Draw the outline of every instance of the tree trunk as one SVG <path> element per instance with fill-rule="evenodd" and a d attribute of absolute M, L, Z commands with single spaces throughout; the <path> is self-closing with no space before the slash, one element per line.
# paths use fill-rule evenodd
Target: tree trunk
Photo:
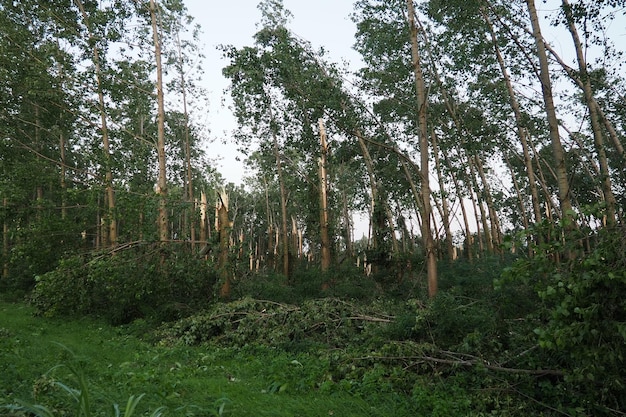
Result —
<path fill-rule="evenodd" d="M 450 225 L 450 214 L 444 181 L 439 155 L 439 151 L 435 134 L 432 131 L 431 138 L 436 171 L 440 190 L 441 198 L 443 225 L 446 237 L 445 242 L 449 260 L 453 260 L 455 258 L 455 254 L 452 235 Z"/>
<path fill-rule="evenodd" d="M 328 271 L 331 263 L 329 228 L 329 217 L 327 191 L 327 175 L 326 171 L 327 155 L 328 150 L 326 133 L 324 125 L 323 119 L 319 119 L 319 123 L 321 150 L 321 156 L 319 162 L 320 197 L 320 233 L 321 255 L 321 271 L 324 272 Z"/>
<path fill-rule="evenodd" d="M 427 104 L 426 90 L 424 82 L 420 60 L 417 28 L 415 20 L 416 19 L 413 0 L 407 0 L 408 16 L 409 21 L 412 61 L 415 83 L 415 88 L 417 96 L 419 134 L 421 165 L 421 193 L 423 201 L 422 226 L 422 235 L 425 244 L 428 281 L 428 291 L 429 297 L 433 298 L 437 293 L 438 280 L 437 267 L 437 260 L 430 222 L 431 212 L 429 177 L 429 154 L 427 118 L 426 110 Z"/>
<path fill-rule="evenodd" d="M 167 186 L 166 166 L 165 143 L 165 114 L 164 103 L 163 80 L 163 73 L 161 59 L 161 47 L 159 33 L 159 29 L 157 23 L 157 11 L 156 0 L 150 0 L 150 12 L 153 34 L 153 40 L 155 51 L 156 68 L 157 78 L 157 103 L 158 107 L 157 140 L 158 168 L 158 176 L 157 193 L 159 197 L 158 220 L 159 239 L 162 244 L 169 240 L 169 231 L 167 204 L 167 197 L 168 193 Z"/>
<path fill-rule="evenodd" d="M 187 95 L 185 77 L 182 65 L 183 61 L 179 34 L 177 31 L 176 36 L 176 42 L 178 58 L 178 65 L 181 87 L 184 121 L 185 160 L 186 170 L 186 179 L 187 185 L 186 190 L 186 200 L 188 209 L 186 210 L 185 219 L 189 219 L 188 226 L 190 234 L 191 249 L 194 250 L 196 244 L 195 239 L 195 214 L 194 197 L 193 180 L 191 160 L 191 150 L 189 126 L 189 116 L 187 106 Z"/>
<path fill-rule="evenodd" d="M 524 159 L 524 163 L 526 170 L 531 197 L 531 201 L 533 209 L 534 221 L 536 224 L 540 223 L 542 218 L 536 181 L 528 144 L 526 130 L 524 129 L 522 115 L 519 103 L 511 81 L 511 79 L 498 45 L 498 41 L 492 24 L 486 12 L 481 7 L 481 12 L 485 20 L 488 25 L 495 53 L 504 80 L 506 85 L 509 98 L 509 103 L 514 114 L 517 130 L 517 134 L 522 148 Z"/>
<path fill-rule="evenodd" d="M 469 261 L 472 262 L 473 260 L 473 238 L 470 227 L 469 222 L 469 218 L 465 207 L 462 189 L 459 182 L 457 175 L 454 174 L 453 168 L 447 156 L 446 152 L 443 152 L 444 161 L 448 167 L 450 174 L 452 178 L 453 182 L 462 212 L 464 229 L 465 240 L 467 249 L 467 256 Z"/>
<path fill-rule="evenodd" d="M 219 294 L 221 299 L 228 299 L 231 294 L 231 288 L 232 280 L 230 272 L 229 263 L 230 231 L 232 226 L 230 222 L 228 213 L 229 197 L 223 189 L 218 192 L 218 199 L 216 207 L 217 215 L 217 225 L 219 240 L 218 267 L 220 278 L 222 283 Z"/>
<path fill-rule="evenodd" d="M 101 78 L 101 72 L 99 52 L 95 38 L 92 32 L 88 16 L 81 0 L 73 0 L 81 13 L 89 35 L 89 41 L 93 44 L 92 59 L 94 66 L 101 124 L 101 128 L 103 147 L 105 178 L 105 190 L 107 209 L 105 217 L 108 229 L 106 235 L 108 236 L 104 245 L 114 247 L 117 243 L 117 223 L 115 217 L 115 195 L 113 187 L 113 180 L 112 175 L 110 145 L 107 122 L 107 117 Z"/>
<path fill-rule="evenodd" d="M 573 227 L 574 219 L 572 209 L 570 193 L 570 188 L 567 169 L 565 163 L 565 153 L 561 142 L 557 117 L 553 97 L 548 62 L 538 17 L 534 0 L 526 0 L 527 6 L 531 21 L 540 67 L 540 79 L 551 141 L 554 160 L 554 168 L 557 178 L 559 197 L 559 202 L 563 218 L 568 228 Z"/>
<path fill-rule="evenodd" d="M 290 282 L 290 272 L 289 249 L 288 229 L 287 206 L 287 195 L 282 166 L 282 159 L 279 147 L 277 134 L 274 128 L 272 128 L 273 149 L 276 162 L 277 175 L 280 189 L 281 209 L 281 235 L 280 237 L 282 241 L 282 271 L 287 279 L 287 282 Z M 270 106 L 270 117 L 272 121 L 272 125 L 275 125 L 274 117 Z"/>
<path fill-rule="evenodd" d="M 3 264 L 2 277 L 5 281 L 9 276 L 9 230 L 7 217 L 8 209 L 8 200 L 5 196 L 3 199 L 3 209 L 4 213 L 3 220 L 3 248 L 2 252 Z"/>
<path fill-rule="evenodd" d="M 495 252 L 500 252 L 500 246 L 502 242 L 500 224 L 493 200 L 491 190 L 483 168 L 482 160 L 478 155 L 474 155 L 474 160 L 479 176 L 483 185 L 483 192 L 485 201 L 489 215 L 491 230 L 491 239 L 493 243 L 492 245 Z"/>
<path fill-rule="evenodd" d="M 595 102 L 590 77 L 587 70 L 587 66 L 582 45 L 575 24 L 572 14 L 571 6 L 567 0 L 562 0 L 563 9 L 567 20 L 569 30 L 575 46 L 577 59 L 579 66 L 580 77 L 586 103 L 589 110 L 589 115 L 594 139 L 594 143 L 601 175 L 600 179 L 606 205 L 606 212 L 607 224 L 610 228 L 616 225 L 616 201 L 612 190 L 608 163 L 604 145 L 604 140 L 602 132 L 600 119 Z"/>

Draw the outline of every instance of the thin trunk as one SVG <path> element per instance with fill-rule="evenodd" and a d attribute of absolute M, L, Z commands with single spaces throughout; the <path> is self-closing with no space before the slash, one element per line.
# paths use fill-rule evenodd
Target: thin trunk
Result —
<path fill-rule="evenodd" d="M 3 267 L 2 277 L 5 281 L 9 276 L 9 232 L 8 221 L 6 215 L 8 212 L 8 198 L 4 197 L 3 200 L 3 209 L 4 213 L 3 224 L 3 251 L 2 249 Z"/>
<path fill-rule="evenodd" d="M 565 163 L 565 153 L 560 139 L 558 122 L 553 97 L 547 56 L 534 0 L 526 0 L 533 30 L 533 35 L 535 40 L 540 67 L 540 79 L 551 141 L 554 160 L 554 168 L 557 176 L 557 180 L 559 196 L 559 202 L 563 218 L 566 222 L 566 227 L 572 228 L 574 220 L 572 209 L 570 193 L 570 188 L 567 169 Z"/>
<path fill-rule="evenodd" d="M 187 184 L 186 193 L 186 200 L 189 208 L 186 213 L 186 216 L 189 220 L 189 228 L 191 245 L 192 251 L 195 246 L 195 212 L 193 204 L 194 199 L 193 180 L 191 160 L 191 148 L 189 126 L 189 115 L 187 107 L 187 95 L 185 77 L 182 64 L 183 60 L 179 33 L 177 31 L 176 36 L 176 41 L 178 60 L 177 64 L 179 72 L 182 100 L 183 105 L 184 125 L 185 154 L 186 174 L 186 180 Z"/>
<path fill-rule="evenodd" d="M 522 222 L 522 226 L 524 230 L 529 230 L 529 226 L 530 226 L 528 217 L 526 213 L 526 208 L 524 202 L 525 200 L 520 188 L 511 163 L 509 157 L 505 154 L 505 161 L 508 169 L 511 176 L 511 180 L 515 189 L 518 202 L 519 206 L 519 212 L 521 216 Z M 529 235 L 526 237 L 527 242 L 528 256 L 531 257 L 534 255 L 532 242 L 533 237 Z M 516 248 L 510 248 L 513 250 Z"/>
<path fill-rule="evenodd" d="M 200 210 L 200 240 L 204 245 L 207 240 L 207 199 L 205 191 L 201 191 Z"/>
<path fill-rule="evenodd" d="M 581 81 L 586 103 L 589 110 L 590 121 L 594 139 L 594 143 L 601 175 L 600 180 L 606 205 L 606 212 L 607 224 L 610 228 L 616 225 L 616 201 L 611 186 L 611 182 L 608 163 L 604 145 L 604 140 L 602 132 L 600 118 L 594 100 L 593 92 L 590 77 L 587 70 L 587 66 L 582 45 L 575 24 L 572 14 L 571 6 L 567 0 L 562 0 L 563 9 L 568 23 L 568 28 L 572 37 L 575 46 Z"/>
<path fill-rule="evenodd" d="M 345 232 L 344 236 L 346 248 L 346 252 L 347 256 L 351 258 L 354 257 L 353 241 L 353 237 L 352 222 L 348 206 L 348 202 L 345 190 L 342 193 L 342 208 L 344 220 L 344 224 Z"/>
<path fill-rule="evenodd" d="M 107 117 L 102 82 L 99 51 L 96 40 L 92 32 L 88 16 L 81 0 L 73 0 L 80 11 L 89 35 L 89 41 L 93 44 L 92 59 L 94 66 L 101 124 L 101 128 L 103 147 L 105 178 L 105 191 L 107 211 L 104 217 L 105 223 L 109 223 L 104 227 L 108 227 L 107 233 L 103 233 L 106 237 L 105 247 L 108 246 L 113 247 L 117 245 L 117 223 L 115 217 L 115 195 L 113 187 L 113 180 L 111 164 L 111 157 L 109 136 L 107 122 Z"/>
<path fill-rule="evenodd" d="M 437 260 L 430 222 L 431 214 L 431 206 L 430 199 L 431 193 L 429 183 L 429 153 L 427 118 L 426 110 L 427 104 L 426 90 L 424 82 L 420 60 L 417 26 L 413 0 L 407 0 L 408 15 L 410 32 L 412 62 L 415 81 L 415 88 L 417 97 L 419 134 L 421 167 L 421 193 L 423 201 L 422 226 L 422 233 L 425 244 L 427 261 L 428 289 L 429 297 L 433 298 L 437 293 L 438 280 L 437 267 Z"/>
<path fill-rule="evenodd" d="M 501 232 L 499 219 L 495 207 L 490 187 L 483 168 L 482 159 L 475 154 L 474 159 L 478 174 L 483 184 L 483 192 L 488 211 L 491 228 L 491 238 L 493 243 L 494 251 L 499 253 L 502 242 Z"/>
<path fill-rule="evenodd" d="M 287 212 L 287 194 L 282 165 L 282 159 L 279 147 L 277 134 L 274 128 L 272 131 L 272 135 L 274 155 L 276 160 L 277 175 L 280 189 L 281 211 L 281 223 L 282 257 L 282 271 L 289 283 L 290 280 L 289 255 L 288 223 Z M 270 116 L 272 120 L 272 125 L 275 125 L 272 112 L 270 107 Z"/>
<path fill-rule="evenodd" d="M 433 148 L 433 152 L 441 197 L 442 213 L 444 231 L 446 236 L 445 242 L 449 260 L 453 260 L 455 255 L 452 235 L 450 227 L 450 212 L 445 187 L 445 183 L 442 172 L 436 135 L 432 131 L 431 138 Z"/>
<path fill-rule="evenodd" d="M 463 195 L 461 191 L 462 189 L 452 167 L 447 155 L 446 152 L 443 152 L 444 161 L 448 167 L 450 174 L 452 178 L 453 182 L 462 212 L 464 228 L 465 239 L 467 248 L 467 256 L 470 263 L 473 259 L 473 253 L 472 249 L 473 245 L 473 238 L 470 227 L 469 223 L 469 219 L 465 205 L 463 201 Z"/>
<path fill-rule="evenodd" d="M 486 12 L 481 7 L 481 11 L 489 28 L 496 57 L 500 67 L 501 72 L 507 88 L 511 108 L 514 114 L 517 130 L 517 134 L 522 148 L 530 192 L 534 218 L 534 223 L 540 223 L 542 218 L 537 186 L 527 139 L 527 133 L 523 126 L 523 120 L 521 111 L 517 96 L 513 87 L 510 76 L 501 53 L 493 26 Z"/>
<path fill-rule="evenodd" d="M 325 272 L 329 269 L 331 262 L 329 227 L 328 199 L 327 194 L 327 174 L 326 169 L 328 148 L 327 141 L 326 132 L 323 119 L 318 119 L 320 133 L 321 155 L 319 162 L 320 197 L 320 221 L 321 267 L 321 271 Z"/>
<path fill-rule="evenodd" d="M 159 197 L 158 220 L 159 239 L 161 243 L 167 242 L 169 238 L 168 228 L 169 226 L 167 206 L 167 198 L 168 194 L 167 185 L 165 143 L 165 114 L 164 103 L 163 80 L 163 71 L 161 59 L 161 48 L 159 30 L 157 23 L 157 9 L 156 0 L 150 0 L 150 14 L 152 26 L 157 78 L 157 102 L 158 108 L 157 115 L 158 119 L 157 128 L 158 179 L 157 192 Z"/>
<path fill-rule="evenodd" d="M 67 198 L 66 194 L 67 190 L 66 173 L 66 156 L 65 147 L 66 147 L 64 135 L 62 131 L 59 135 L 59 142 L 61 162 L 61 170 L 60 174 L 61 176 L 60 180 L 61 192 L 61 217 L 64 221 L 67 216 Z"/>
<path fill-rule="evenodd" d="M 522 225 L 525 230 L 529 230 L 529 221 L 528 217 L 526 213 L 526 208 L 524 202 L 524 197 L 519 186 L 516 176 L 509 158 L 506 154 L 505 156 L 505 161 L 508 169 L 511 176 L 511 180 L 515 189 L 522 221 Z"/>
<path fill-rule="evenodd" d="M 368 233 L 372 233 L 375 226 L 373 219 L 373 215 L 376 205 L 379 201 L 379 192 L 372 159 L 362 134 L 358 128 L 354 132 L 356 137 L 364 160 L 370 183 L 371 198 L 369 222 L 369 229 Z"/>

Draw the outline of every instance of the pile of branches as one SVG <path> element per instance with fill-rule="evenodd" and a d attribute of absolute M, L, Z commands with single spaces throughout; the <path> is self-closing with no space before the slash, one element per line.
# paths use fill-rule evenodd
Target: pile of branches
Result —
<path fill-rule="evenodd" d="M 215 345 L 234 347 L 241 347 L 252 344 L 259 344 L 281 348 L 302 344 L 324 348 L 343 348 L 348 344 L 354 344 L 362 340 L 370 339 L 395 321 L 395 316 L 383 311 L 375 311 L 374 307 L 357 305 L 334 298 L 328 298 L 306 301 L 299 306 L 249 298 L 244 298 L 233 302 L 215 305 L 209 310 L 164 326 L 155 332 L 160 344 L 169 345 L 196 345 L 208 343 Z"/>

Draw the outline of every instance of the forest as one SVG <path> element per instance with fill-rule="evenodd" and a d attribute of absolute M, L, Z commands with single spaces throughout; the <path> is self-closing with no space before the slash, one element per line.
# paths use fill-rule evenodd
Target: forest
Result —
<path fill-rule="evenodd" d="M 257 30 L 247 46 L 219 45 L 229 86 L 224 93 L 237 123 L 228 142 L 241 153 L 248 174 L 241 185 L 226 181 L 214 162 L 206 122 L 207 96 L 199 27 L 182 0 L 0 0 L 0 221 L 3 226 L 0 285 L 0 414 L 14 416 L 400 415 L 421 416 L 626 416 L 626 131 L 626 0 L 354 0 L 351 18 L 356 28 L 353 47 L 363 60 L 358 70 L 336 61 L 291 30 L 292 15 L 281 0 L 259 0 Z M 236 388 L 240 375 L 249 376 L 249 392 Z M 210 386 L 216 397 L 200 394 Z"/>

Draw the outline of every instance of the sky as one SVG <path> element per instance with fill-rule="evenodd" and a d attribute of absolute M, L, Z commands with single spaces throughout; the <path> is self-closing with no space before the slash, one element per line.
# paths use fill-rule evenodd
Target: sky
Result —
<path fill-rule="evenodd" d="M 203 86 L 209 93 L 209 112 L 205 118 L 200 118 L 200 123 L 205 123 L 210 131 L 211 142 L 207 146 L 207 153 L 210 159 L 217 159 L 217 169 L 228 182 L 240 184 L 245 173 L 242 162 L 237 160 L 236 145 L 230 142 L 231 131 L 236 128 L 236 122 L 228 106 L 230 102 L 228 93 L 223 93 L 229 84 L 222 74 L 222 70 L 228 63 L 217 49 L 217 45 L 232 45 L 236 47 L 252 46 L 261 14 L 257 7 L 259 0 L 184 0 L 189 13 L 202 30 L 200 41 L 205 53 Z M 359 55 L 352 49 L 356 27 L 349 17 L 353 9 L 353 0 L 283 0 L 284 7 L 293 14 L 289 28 L 298 36 L 310 42 L 315 50 L 323 47 L 328 53 L 328 58 L 334 62 L 359 62 Z"/>

